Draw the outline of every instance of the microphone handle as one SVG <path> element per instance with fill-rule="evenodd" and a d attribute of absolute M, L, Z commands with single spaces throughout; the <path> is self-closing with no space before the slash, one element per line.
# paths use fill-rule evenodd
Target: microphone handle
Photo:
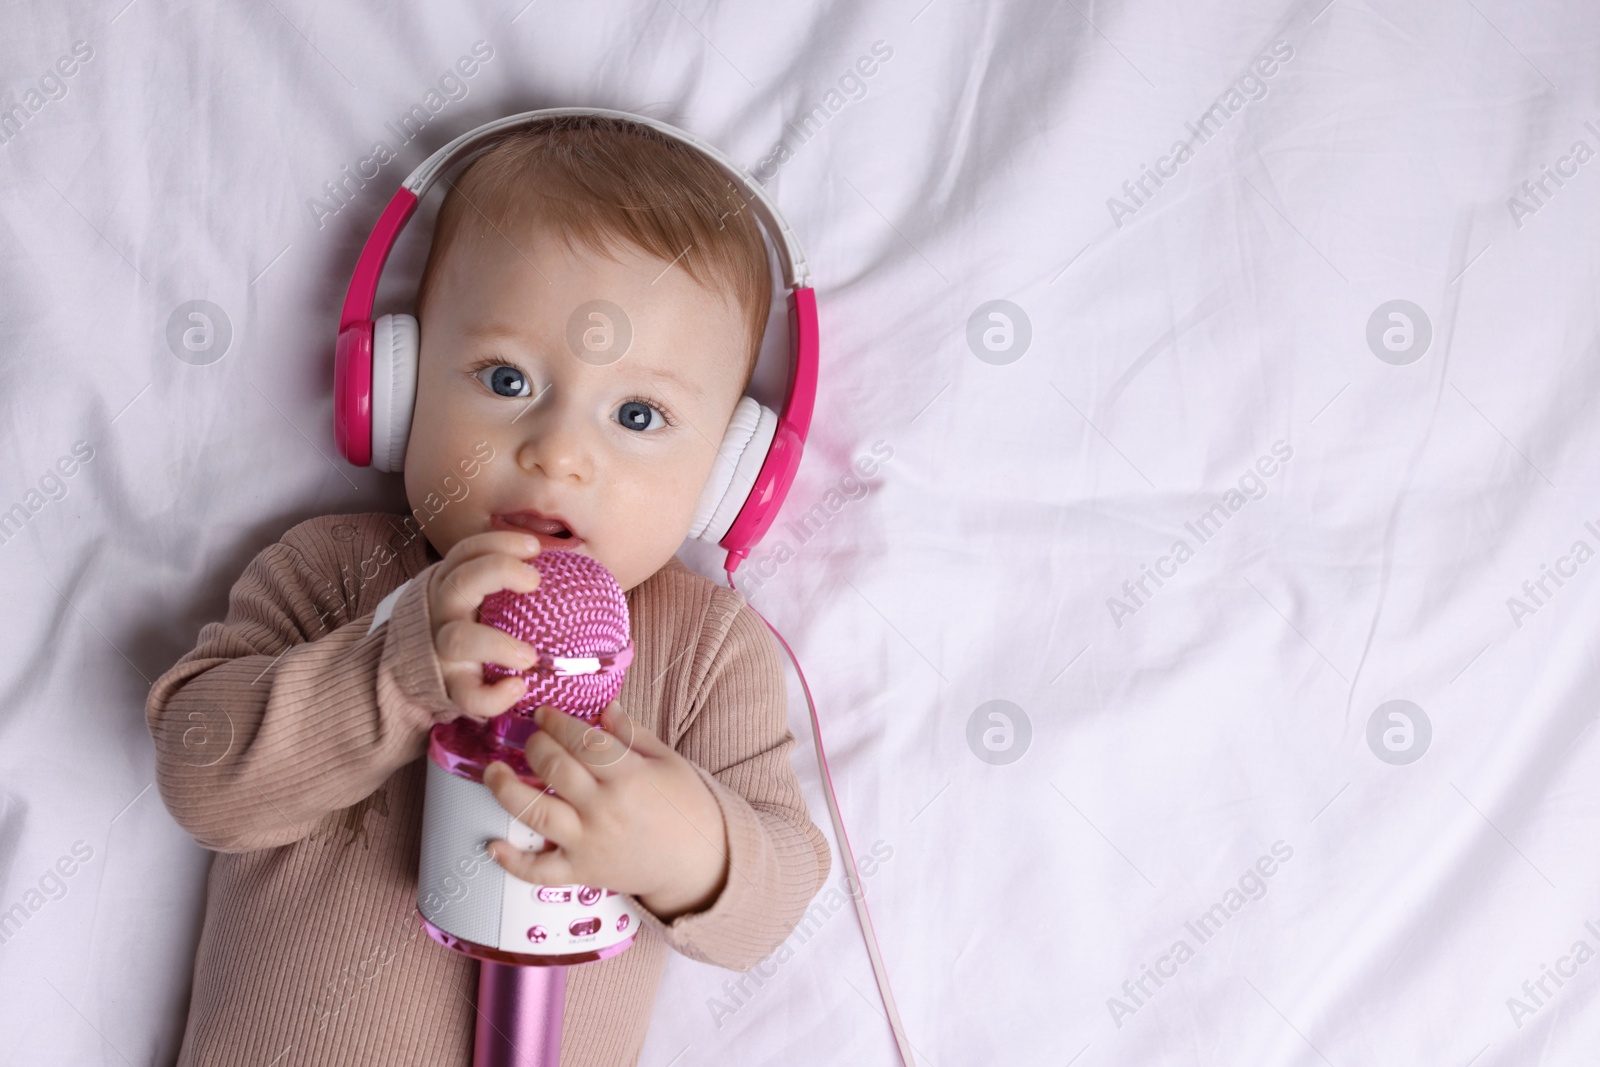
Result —
<path fill-rule="evenodd" d="M 559 1067 L 567 966 L 518 966 L 480 960 L 473 1067 Z"/>

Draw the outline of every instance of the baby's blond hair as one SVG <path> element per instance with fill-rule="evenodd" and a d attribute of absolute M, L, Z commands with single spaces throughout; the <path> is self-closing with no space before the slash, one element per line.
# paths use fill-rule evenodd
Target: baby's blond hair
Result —
<path fill-rule="evenodd" d="M 503 235 L 515 243 L 525 240 L 533 222 L 550 226 L 571 250 L 582 246 L 605 256 L 621 241 L 683 269 L 700 285 L 722 293 L 745 317 L 748 346 L 742 393 L 749 386 L 772 304 L 772 283 L 766 247 L 747 201 L 725 174 L 704 156 L 646 126 L 605 116 L 563 116 L 514 133 L 481 154 L 453 184 L 440 208 L 416 303 L 419 320 L 438 282 L 439 265 L 466 225 L 475 238 Z"/>

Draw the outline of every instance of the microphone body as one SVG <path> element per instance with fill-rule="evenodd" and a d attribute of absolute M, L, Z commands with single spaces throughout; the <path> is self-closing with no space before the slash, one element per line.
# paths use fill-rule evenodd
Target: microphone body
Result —
<path fill-rule="evenodd" d="M 430 731 L 417 905 L 426 931 L 437 942 L 488 964 L 557 967 L 610 958 L 631 947 L 641 919 L 640 907 L 627 895 L 584 885 L 538 886 L 512 876 L 485 853 L 487 841 L 499 838 L 527 851 L 541 848 L 546 840 L 503 809 L 482 781 L 483 770 L 495 759 L 506 763 L 531 787 L 553 793 L 528 767 L 521 747 L 537 728 L 530 715 L 535 708 L 547 704 L 592 723 L 619 692 L 632 652 L 627 602 L 614 577 L 599 561 L 575 552 L 548 550 L 528 561 L 541 572 L 541 586 L 529 595 L 503 590 L 484 599 L 480 620 L 534 646 L 541 654 L 540 664 L 524 672 L 486 663 L 486 683 L 516 673 L 528 679 L 528 694 L 509 711 L 484 723 L 463 716 Z"/>

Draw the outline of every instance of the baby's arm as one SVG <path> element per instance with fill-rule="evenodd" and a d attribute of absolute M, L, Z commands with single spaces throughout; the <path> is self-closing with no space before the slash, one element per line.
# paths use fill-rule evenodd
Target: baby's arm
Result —
<path fill-rule="evenodd" d="M 692 763 L 715 797 L 725 819 L 729 867 L 723 890 L 707 909 L 679 916 L 664 927 L 664 936 L 675 950 L 699 961 L 743 971 L 771 953 L 792 931 L 829 873 L 831 860 L 828 842 L 811 820 L 789 760 L 796 741 L 787 726 L 787 691 L 777 643 L 753 609 L 741 601 L 728 626 L 690 705 L 689 720 L 675 743 L 676 750 Z"/>
<path fill-rule="evenodd" d="M 337 547 L 326 532 L 334 523 L 330 517 L 301 524 L 259 554 L 232 588 L 226 619 L 203 627 L 196 647 L 154 683 L 147 702 L 147 721 L 156 746 L 158 787 L 171 814 L 201 844 L 216 851 L 239 852 L 283 845 L 303 838 L 321 818 L 367 797 L 401 767 L 423 755 L 430 726 L 461 714 L 447 696 L 434 652 L 426 599 L 427 569 L 401 594 L 387 625 L 367 634 L 376 596 L 359 618 L 351 617 L 338 583 L 339 547 L 359 561 L 369 555 L 367 527 L 355 542 Z"/>

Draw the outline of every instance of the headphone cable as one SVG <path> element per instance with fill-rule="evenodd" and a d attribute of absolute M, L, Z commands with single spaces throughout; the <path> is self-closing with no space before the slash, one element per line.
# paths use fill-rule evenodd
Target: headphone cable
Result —
<path fill-rule="evenodd" d="M 824 787 L 824 792 L 837 839 L 846 861 L 844 867 L 849 894 L 854 904 L 871 964 L 903 1067 L 915 1067 L 911 1046 L 900 1018 L 866 904 L 864 890 L 857 875 L 853 853 L 838 806 L 823 745 L 817 711 L 803 672 L 793 651 L 781 634 L 754 606 L 750 606 L 781 644 L 794 666 L 807 702 L 812 725 L 818 764 Z M 738 592 L 730 569 L 727 573 L 728 586 Z"/>

